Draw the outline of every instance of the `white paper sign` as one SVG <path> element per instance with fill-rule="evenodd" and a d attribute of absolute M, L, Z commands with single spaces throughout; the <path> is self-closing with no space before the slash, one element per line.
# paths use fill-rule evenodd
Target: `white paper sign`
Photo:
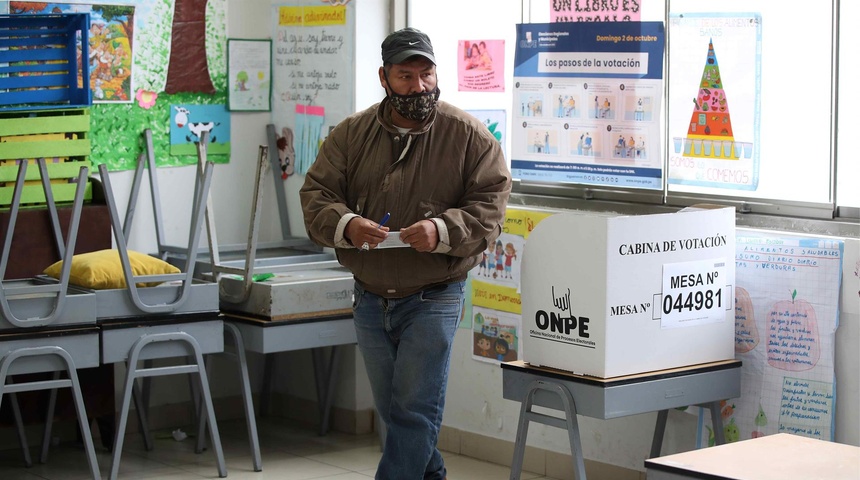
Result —
<path fill-rule="evenodd" d="M 725 259 L 711 259 L 698 261 L 664 264 L 663 269 L 661 304 L 661 328 L 684 327 L 726 321 L 726 311 L 730 298 L 726 292 Z"/>

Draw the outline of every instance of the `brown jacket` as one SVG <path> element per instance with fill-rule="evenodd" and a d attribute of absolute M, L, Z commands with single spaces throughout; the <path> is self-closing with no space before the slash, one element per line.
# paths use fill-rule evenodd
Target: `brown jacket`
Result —
<path fill-rule="evenodd" d="M 322 246 L 335 247 L 339 262 L 352 271 L 357 281 L 370 292 L 393 298 L 407 296 L 427 286 L 465 279 L 468 271 L 478 263 L 482 252 L 499 236 L 511 187 L 511 178 L 499 143 L 481 122 L 455 107 L 442 101 L 420 129 L 402 135 L 390 121 L 390 109 L 386 100 L 345 119 L 327 137 L 315 162 L 309 170 L 300 193 L 306 228 L 311 239 Z M 343 237 L 343 229 L 351 216 L 358 215 L 379 222 L 388 211 L 391 215 L 387 225 L 391 231 L 397 231 L 425 218 L 441 223 L 439 247 L 432 253 L 421 253 L 409 248 L 382 249 L 363 252 L 353 247 Z"/>

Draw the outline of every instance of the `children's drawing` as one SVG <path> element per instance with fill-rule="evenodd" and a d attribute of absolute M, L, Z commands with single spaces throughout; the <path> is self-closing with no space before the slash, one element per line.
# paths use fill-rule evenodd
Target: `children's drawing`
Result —
<path fill-rule="evenodd" d="M 519 337 L 517 323 L 512 315 L 497 311 L 474 306 L 472 314 L 473 318 L 472 326 L 473 334 L 473 357 L 477 360 L 489 362 L 505 362 L 518 360 L 519 354 Z"/>
<path fill-rule="evenodd" d="M 196 155 L 196 144 L 199 143 L 204 132 L 208 133 L 207 153 L 215 155 L 222 154 L 230 154 L 230 120 L 229 113 L 224 105 L 171 105 L 170 143 L 170 155 Z"/>

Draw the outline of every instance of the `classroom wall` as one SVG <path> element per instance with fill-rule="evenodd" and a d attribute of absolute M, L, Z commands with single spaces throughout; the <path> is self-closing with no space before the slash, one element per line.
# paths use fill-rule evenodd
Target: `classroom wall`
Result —
<path fill-rule="evenodd" d="M 211 194 L 218 244 L 223 245 L 247 244 L 256 166 L 259 146 L 266 144 L 266 125 L 272 122 L 271 113 L 236 112 L 231 115 L 231 155 L 229 163 L 216 165 L 212 179 Z M 389 0 L 363 0 L 356 3 L 356 22 L 362 33 L 356 37 L 356 83 L 355 109 L 363 109 L 380 100 L 384 94 L 378 82 L 377 69 L 380 64 L 380 44 L 388 30 Z M 158 177 L 166 240 L 169 245 L 187 245 L 191 216 L 190 205 L 195 166 L 158 169 Z M 271 37 L 271 16 L 276 0 L 227 0 L 227 38 L 258 39 Z M 310 400 L 316 400 L 316 390 L 306 387 L 314 383 L 310 351 L 279 354 L 273 374 L 275 380 L 274 391 Z M 360 357 L 353 347 L 345 347 L 338 371 L 342 383 L 335 398 L 335 407 L 353 410 L 369 410 L 373 406 Z M 153 216 L 148 193 L 148 179 L 144 178 L 128 247 L 145 253 L 157 250 Z M 261 211 L 260 243 L 281 240 L 280 219 L 274 193 L 274 185 L 271 175 L 264 185 L 264 205 Z M 240 392 L 234 364 L 215 358 L 213 366 L 212 394 L 216 398 L 236 395 Z M 290 230 L 294 236 L 306 237 L 298 193 L 304 178 L 295 174 L 285 181 Z M 164 379 L 153 383 L 152 406 L 186 402 L 188 388 L 183 379 Z M 134 171 L 110 172 L 110 179 L 119 211 L 125 212 Z M 249 360 L 252 388 L 258 392 L 262 384 L 262 357 L 250 354 Z M 116 369 L 119 386 L 124 372 L 121 367 Z"/>
<path fill-rule="evenodd" d="M 471 331 L 461 330 L 456 337 L 446 409 L 443 424 L 447 427 L 512 442 L 515 438 L 520 404 L 502 399 L 501 368 L 471 359 Z M 265 143 L 265 125 L 271 121 L 269 113 L 237 113 L 232 115 L 232 148 L 230 164 L 217 165 L 213 180 L 212 195 L 219 243 L 226 244 L 244 243 L 247 237 L 253 179 L 258 145 Z M 642 460 L 648 454 L 656 415 L 646 414 L 607 421 L 581 418 L 580 425 L 586 458 L 641 471 Z M 860 420 L 857 409 L 860 404 L 860 355 L 856 346 L 860 343 L 860 317 L 856 314 L 843 314 L 837 334 L 836 361 L 837 388 L 836 441 L 860 446 Z M 356 2 L 359 34 L 356 40 L 356 109 L 365 108 L 382 97 L 376 73 L 379 62 L 379 45 L 388 28 L 389 0 L 362 0 Z M 267 38 L 272 30 L 268 26 L 273 1 L 267 0 L 228 0 L 228 37 L 233 38 Z M 336 407 L 359 410 L 372 408 L 364 367 L 355 348 L 348 348 L 339 367 L 340 383 L 335 402 Z M 281 356 L 276 367 L 276 390 L 309 399 L 316 397 L 310 372 L 310 356 L 306 351 Z M 670 416 L 663 452 L 687 451 L 695 445 L 696 425 L 693 415 L 672 411 Z M 193 167 L 159 169 L 160 184 L 166 205 L 187 205 Z M 560 453 L 570 452 L 567 437 L 562 430 L 534 424 L 530 430 L 529 445 Z M 234 366 L 217 360 L 212 366 L 213 394 L 216 398 L 237 395 L 239 391 Z M 149 209 L 141 207 L 131 237 L 131 248 L 147 252 L 155 249 Z M 298 193 L 303 178 L 295 176 L 286 181 L 290 226 L 294 235 L 304 236 Z M 269 183 L 261 225 L 261 241 L 277 240 L 281 236 L 277 210 Z M 185 243 L 190 214 L 170 207 L 166 235 L 170 243 Z M 183 401 L 188 397 L 175 391 L 169 382 L 154 382 L 153 405 Z M 111 177 L 121 209 L 125 207 L 132 172 L 113 172 Z M 844 271 L 843 302 L 858 301 L 857 283 L 851 266 Z M 262 366 L 261 358 L 250 356 L 252 384 L 259 391 Z M 846 240 L 846 256 L 860 257 L 860 240 Z"/>

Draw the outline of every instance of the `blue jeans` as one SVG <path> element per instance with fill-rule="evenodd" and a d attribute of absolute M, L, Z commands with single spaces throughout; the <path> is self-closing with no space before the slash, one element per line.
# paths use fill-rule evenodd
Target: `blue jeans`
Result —
<path fill-rule="evenodd" d="M 356 283 L 353 311 L 359 348 L 363 356 L 377 411 L 387 429 L 383 454 L 376 472 L 376 480 L 442 480 L 447 474 L 442 457 L 436 446 L 442 419 L 452 346 L 464 303 L 464 281 L 433 287 L 404 298 L 388 299 L 366 291 Z"/>

